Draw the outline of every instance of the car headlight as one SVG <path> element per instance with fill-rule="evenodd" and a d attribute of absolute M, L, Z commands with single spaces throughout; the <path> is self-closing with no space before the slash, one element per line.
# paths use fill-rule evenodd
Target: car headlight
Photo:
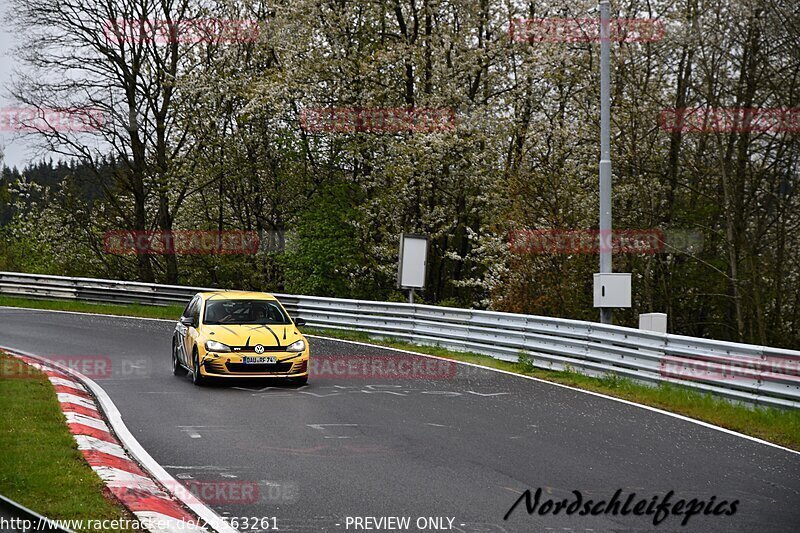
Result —
<path fill-rule="evenodd" d="M 304 340 L 298 340 L 293 343 L 288 346 L 287 345 L 286 351 L 293 352 L 301 352 L 305 350 L 306 346 Z"/>
<path fill-rule="evenodd" d="M 231 348 L 227 345 L 223 343 L 214 340 L 210 340 L 205 343 L 206 350 L 210 352 L 230 352 Z"/>

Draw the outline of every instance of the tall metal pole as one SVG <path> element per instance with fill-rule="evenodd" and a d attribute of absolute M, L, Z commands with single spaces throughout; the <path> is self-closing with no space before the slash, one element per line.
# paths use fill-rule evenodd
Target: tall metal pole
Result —
<path fill-rule="evenodd" d="M 600 212 L 599 216 L 600 240 L 600 273 L 612 273 L 612 206 L 611 202 L 612 172 L 610 150 L 610 47 L 609 0 L 599 0 L 600 22 L 600 107 L 601 111 L 599 181 L 599 194 Z M 612 308 L 600 307 L 600 321 L 604 324 L 612 324 Z"/>

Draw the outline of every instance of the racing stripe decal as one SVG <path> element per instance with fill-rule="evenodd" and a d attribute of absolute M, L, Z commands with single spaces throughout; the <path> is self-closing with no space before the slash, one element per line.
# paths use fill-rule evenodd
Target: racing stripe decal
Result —
<path fill-rule="evenodd" d="M 266 325 L 261 325 L 261 327 L 263 327 L 267 329 L 273 336 L 275 339 L 278 347 L 282 347 L 279 339 L 275 332 L 268 326 Z"/>

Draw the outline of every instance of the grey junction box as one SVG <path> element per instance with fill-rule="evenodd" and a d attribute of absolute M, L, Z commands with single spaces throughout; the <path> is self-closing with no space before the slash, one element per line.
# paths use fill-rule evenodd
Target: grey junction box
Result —
<path fill-rule="evenodd" d="M 631 273 L 594 273 L 594 307 L 625 308 L 631 307 Z"/>

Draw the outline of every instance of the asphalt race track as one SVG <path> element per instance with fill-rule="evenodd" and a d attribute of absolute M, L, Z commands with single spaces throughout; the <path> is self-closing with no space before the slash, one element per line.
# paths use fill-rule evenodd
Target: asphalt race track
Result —
<path fill-rule="evenodd" d="M 224 516 L 274 518 L 279 531 L 357 531 L 355 517 L 410 517 L 410 531 L 417 531 L 417 518 L 444 517 L 441 527 L 464 532 L 650 531 L 793 532 L 800 530 L 800 455 L 641 408 L 539 382 L 463 365 L 405 379 L 331 373 L 314 377 L 306 387 L 256 382 L 197 388 L 186 378 L 171 375 L 170 344 L 173 324 L 168 322 L 0 308 L 0 345 L 58 359 L 103 362 L 91 377 L 107 391 L 140 444 L 173 476 L 204 493 L 208 505 Z M 524 491 L 541 487 L 544 500 L 576 499 L 572 491 L 580 491 L 583 500 L 609 500 L 619 488 L 623 499 L 636 492 L 636 501 L 674 491 L 673 500 L 739 501 L 733 516 L 695 515 L 682 527 L 680 516 L 669 516 L 656 527 L 652 516 L 528 514 L 522 502 L 506 521 L 503 517 Z M 312 337 L 310 351 L 332 369 L 340 358 L 390 357 L 408 361 L 408 354 Z"/>

